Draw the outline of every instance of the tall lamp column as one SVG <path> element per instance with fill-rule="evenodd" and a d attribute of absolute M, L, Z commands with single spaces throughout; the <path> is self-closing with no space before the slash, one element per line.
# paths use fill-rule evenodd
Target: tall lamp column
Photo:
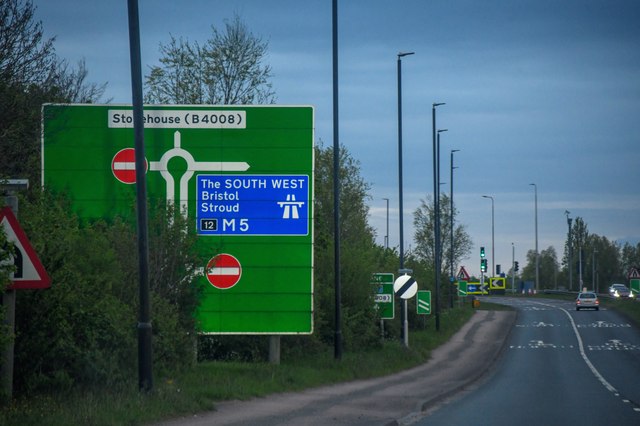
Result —
<path fill-rule="evenodd" d="M 450 151 L 450 274 L 449 297 L 449 307 L 453 309 L 453 294 L 452 287 L 455 281 L 454 258 L 454 214 L 453 191 L 453 170 L 458 167 L 454 167 L 454 153 L 459 151 L 458 149 L 454 149 Z"/>
<path fill-rule="evenodd" d="M 435 218 L 434 223 L 434 237 L 435 241 L 434 246 L 434 258 L 435 280 L 435 301 L 436 323 L 436 331 L 439 331 L 440 327 L 439 308 L 439 302 L 440 272 L 440 250 L 441 246 L 440 241 L 440 220 L 439 197 L 439 188 L 440 184 L 439 179 L 439 154 L 438 145 L 436 139 L 436 107 L 446 104 L 444 103 L 432 103 L 432 115 L 433 159 L 434 181 L 434 214 Z"/>
<path fill-rule="evenodd" d="M 495 276 L 495 238 L 494 213 L 494 199 L 492 196 L 484 195 L 481 197 L 491 199 L 492 211 L 492 269 L 491 276 Z"/>
<path fill-rule="evenodd" d="M 402 74 L 401 69 L 402 65 L 402 57 L 414 54 L 416 52 L 401 52 L 397 54 L 397 81 L 398 103 L 398 145 L 399 197 L 399 271 L 404 271 L 404 248 L 403 225 L 403 194 L 402 151 Z M 402 325 L 400 334 L 405 347 L 408 347 L 408 324 L 406 299 L 403 299 L 401 306 Z"/>
<path fill-rule="evenodd" d="M 537 186 L 534 182 L 529 185 L 534 187 L 535 201 L 534 205 L 535 211 L 535 271 L 535 289 L 537 293 L 539 290 L 539 261 L 538 238 L 538 217 L 537 194 Z"/>

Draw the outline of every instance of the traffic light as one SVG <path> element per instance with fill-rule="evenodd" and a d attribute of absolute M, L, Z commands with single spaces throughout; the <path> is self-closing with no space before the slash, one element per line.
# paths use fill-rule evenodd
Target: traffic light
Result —
<path fill-rule="evenodd" d="M 485 249 L 482 245 L 480 248 L 480 256 L 483 260 L 485 257 Z"/>
<path fill-rule="evenodd" d="M 499 276 L 501 272 L 501 266 L 502 265 L 498 264 L 496 266 L 496 275 L 498 275 Z"/>
<path fill-rule="evenodd" d="M 485 273 L 486 271 L 487 273 L 487 260 L 488 259 L 485 258 L 481 259 L 481 272 Z"/>
<path fill-rule="evenodd" d="M 514 264 L 514 270 L 517 272 L 519 269 L 519 265 L 518 261 L 515 261 Z"/>

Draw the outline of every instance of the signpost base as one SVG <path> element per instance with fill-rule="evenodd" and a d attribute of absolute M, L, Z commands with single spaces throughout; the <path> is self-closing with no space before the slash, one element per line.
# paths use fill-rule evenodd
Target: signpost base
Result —
<path fill-rule="evenodd" d="M 269 363 L 271 364 L 280 365 L 281 341 L 281 335 L 270 335 L 269 338 Z"/>

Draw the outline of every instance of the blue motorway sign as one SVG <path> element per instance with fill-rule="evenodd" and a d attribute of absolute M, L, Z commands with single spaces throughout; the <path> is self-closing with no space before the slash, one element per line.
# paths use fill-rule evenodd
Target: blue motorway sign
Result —
<path fill-rule="evenodd" d="M 197 175 L 197 234 L 202 235 L 309 235 L 309 209 L 310 191 L 308 175 Z"/>

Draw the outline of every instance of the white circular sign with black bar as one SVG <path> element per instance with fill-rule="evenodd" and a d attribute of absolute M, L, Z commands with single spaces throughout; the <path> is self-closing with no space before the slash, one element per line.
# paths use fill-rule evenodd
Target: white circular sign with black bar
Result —
<path fill-rule="evenodd" d="M 414 278 L 409 275 L 402 275 L 395 280 L 394 285 L 394 291 L 397 296 L 403 299 L 409 299 L 416 295 L 418 289 L 418 285 Z"/>

